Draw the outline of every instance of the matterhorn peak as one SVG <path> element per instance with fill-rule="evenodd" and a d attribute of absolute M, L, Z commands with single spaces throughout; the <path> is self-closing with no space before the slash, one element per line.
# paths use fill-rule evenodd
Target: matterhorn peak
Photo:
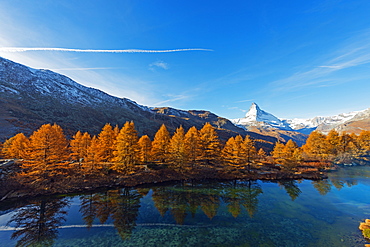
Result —
<path fill-rule="evenodd" d="M 254 120 L 256 120 L 258 116 L 262 115 L 264 112 L 265 114 L 265 112 L 261 110 L 259 106 L 254 102 L 253 102 L 250 107 L 248 111 L 245 116 L 245 118 L 250 118 Z"/>
<path fill-rule="evenodd" d="M 287 125 L 282 121 L 273 115 L 263 110 L 254 102 L 253 102 L 250 107 L 244 118 L 236 119 L 232 120 L 232 122 L 238 126 L 245 126 L 243 127 L 252 126 L 256 126 L 271 127 L 290 130 L 290 127 Z"/>

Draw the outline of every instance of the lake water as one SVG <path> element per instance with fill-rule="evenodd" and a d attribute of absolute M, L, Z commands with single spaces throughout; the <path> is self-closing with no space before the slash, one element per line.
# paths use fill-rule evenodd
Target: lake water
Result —
<path fill-rule="evenodd" d="M 63 197 L 46 198 L 9 204 L 0 203 L 0 246 L 79 246 L 216 246 L 362 246 L 366 243 L 358 229 L 359 223 L 370 216 L 370 167 L 366 166 L 345 168 L 329 174 L 329 179 L 321 181 L 302 180 L 298 181 L 208 181 L 189 183 L 180 183 L 137 188 L 127 188 Z"/>

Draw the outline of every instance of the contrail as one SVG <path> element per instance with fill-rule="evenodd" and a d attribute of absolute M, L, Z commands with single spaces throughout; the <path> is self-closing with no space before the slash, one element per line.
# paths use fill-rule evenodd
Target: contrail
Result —
<path fill-rule="evenodd" d="M 196 48 L 179 49 L 157 50 L 153 50 L 135 49 L 113 50 L 107 50 L 85 49 L 80 49 L 58 48 L 27 48 L 7 47 L 0 47 L 0 51 L 5 52 L 17 52 L 38 51 L 56 51 L 71 52 L 75 52 L 96 53 L 169 53 L 176 52 L 197 51 L 214 51 L 210 49 Z"/>

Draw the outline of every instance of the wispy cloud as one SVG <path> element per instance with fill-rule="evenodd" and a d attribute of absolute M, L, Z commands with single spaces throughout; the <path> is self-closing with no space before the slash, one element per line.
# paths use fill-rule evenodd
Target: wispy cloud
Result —
<path fill-rule="evenodd" d="M 118 69 L 122 69 L 122 67 L 96 67 L 94 68 L 54 68 L 53 71 L 66 71 L 75 70 L 79 71 L 92 70 L 103 70 Z"/>
<path fill-rule="evenodd" d="M 325 65 L 321 66 L 317 66 L 320 68 L 324 68 L 337 69 L 342 69 L 342 67 L 338 65 Z"/>
<path fill-rule="evenodd" d="M 159 102 L 155 103 L 156 106 L 158 106 L 170 103 L 171 102 L 182 100 L 190 98 L 190 96 L 186 95 L 168 95 L 166 96 L 170 98 L 169 99 Z"/>
<path fill-rule="evenodd" d="M 319 87 L 323 86 L 334 85 L 340 82 L 344 82 L 343 78 L 339 77 L 334 77 L 335 73 L 344 70 L 370 63 L 370 30 L 366 30 L 363 34 L 356 36 L 351 39 L 344 45 L 331 54 L 326 55 L 326 59 L 321 59 L 324 61 L 319 65 L 314 65 L 310 68 L 304 71 L 297 72 L 288 77 L 273 82 L 267 85 L 277 91 L 289 91 L 301 89 L 308 87 L 315 86 Z"/>
<path fill-rule="evenodd" d="M 237 101 L 234 103 L 238 103 L 251 102 L 255 100 L 252 99 L 246 99 L 248 100 L 243 100 Z"/>
<path fill-rule="evenodd" d="M 169 67 L 168 63 L 166 63 L 163 61 L 158 61 L 151 63 L 149 66 L 150 69 L 153 70 L 154 70 L 155 67 L 161 68 L 166 70 L 170 68 Z"/>
<path fill-rule="evenodd" d="M 227 109 L 232 111 L 243 112 L 243 113 L 248 112 L 248 109 L 243 109 L 239 107 L 235 106 L 228 106 L 224 105 L 221 107 L 227 108 Z"/>
<path fill-rule="evenodd" d="M 11 47 L 0 47 L 0 51 L 5 52 L 18 52 L 39 51 L 51 51 L 72 52 L 97 53 L 169 53 L 176 52 L 197 51 L 214 51 L 210 49 L 196 48 L 174 49 L 160 50 L 156 50 L 134 49 L 112 50 L 90 49 L 81 49 L 59 48 L 31 48 Z"/>

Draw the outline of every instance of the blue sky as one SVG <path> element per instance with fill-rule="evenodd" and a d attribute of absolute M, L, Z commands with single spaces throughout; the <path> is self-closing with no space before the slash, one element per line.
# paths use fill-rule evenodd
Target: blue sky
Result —
<path fill-rule="evenodd" d="M 242 117 L 253 101 L 263 109 L 279 117 L 288 118 L 306 118 L 316 116 L 327 116 L 349 111 L 362 110 L 370 107 L 370 0 L 323 0 L 319 1 L 287 0 L 194 1 L 154 0 L 87 1 L 45 0 L 30 1 L 20 0 L 0 0 L 0 56 L 36 68 L 45 68 L 68 76 L 84 85 L 100 89 L 116 96 L 129 98 L 141 104 L 152 106 L 169 106 L 185 110 L 202 109 L 211 111 L 223 117 L 232 118 Z M 202 50 L 172 51 L 160 53 L 125 53 L 58 51 L 23 51 L 11 52 L 3 47 L 24 48 L 53 48 L 111 50 L 139 49 L 143 50 L 206 49 Z"/>

